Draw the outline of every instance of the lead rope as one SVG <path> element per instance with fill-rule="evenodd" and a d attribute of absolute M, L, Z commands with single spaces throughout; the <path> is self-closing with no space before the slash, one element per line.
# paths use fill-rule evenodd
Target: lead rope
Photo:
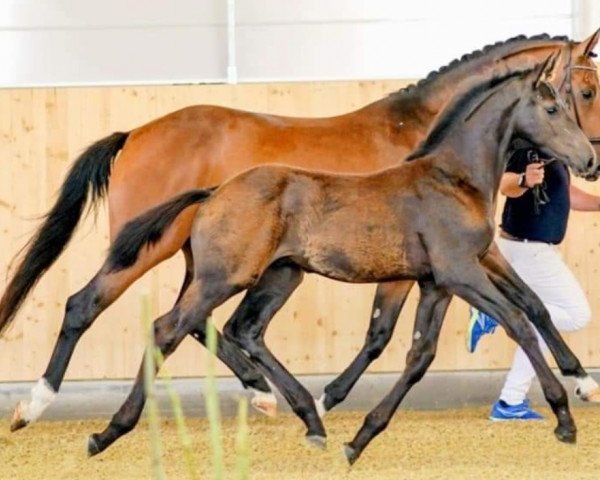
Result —
<path fill-rule="evenodd" d="M 541 212 L 541 206 L 550 203 L 550 198 L 546 191 L 547 187 L 545 179 L 541 184 L 536 185 L 531 189 L 534 201 L 534 213 L 538 216 Z M 539 168 L 544 168 L 556 161 L 556 159 L 552 158 L 548 160 L 540 160 L 538 153 L 534 150 L 529 150 L 527 153 L 527 159 L 528 163 L 537 163 L 542 162 L 544 165 Z"/>

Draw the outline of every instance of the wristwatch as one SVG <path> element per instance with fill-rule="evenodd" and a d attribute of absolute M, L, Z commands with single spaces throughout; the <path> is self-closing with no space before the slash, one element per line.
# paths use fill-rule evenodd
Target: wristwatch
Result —
<path fill-rule="evenodd" d="M 526 184 L 526 175 L 524 172 L 520 174 L 518 178 L 518 182 L 517 183 L 520 188 L 529 188 Z"/>

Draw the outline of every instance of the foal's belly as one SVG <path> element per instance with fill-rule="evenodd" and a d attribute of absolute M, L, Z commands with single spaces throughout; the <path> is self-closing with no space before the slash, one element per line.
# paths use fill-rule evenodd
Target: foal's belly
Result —
<path fill-rule="evenodd" d="M 363 237 L 347 236 L 329 245 L 308 245 L 304 257 L 305 268 L 325 276 L 342 281 L 356 283 L 369 283 L 405 279 L 417 279 L 432 273 L 426 261 L 426 255 L 420 246 L 415 246 L 411 241 L 400 236 L 388 242 L 370 242 Z"/>

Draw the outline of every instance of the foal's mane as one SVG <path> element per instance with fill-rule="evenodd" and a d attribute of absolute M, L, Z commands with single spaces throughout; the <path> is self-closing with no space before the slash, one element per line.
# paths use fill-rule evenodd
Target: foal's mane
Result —
<path fill-rule="evenodd" d="M 460 119 L 464 116 L 466 120 L 504 86 L 510 81 L 518 78 L 522 78 L 535 69 L 531 68 L 529 69 L 514 71 L 501 76 L 496 76 L 487 79 L 474 86 L 448 106 L 434 125 L 427 137 L 420 144 L 413 153 L 406 157 L 405 161 L 412 161 L 430 154 L 444 139 L 449 133 L 454 122 Z M 481 99 L 477 105 L 473 106 L 476 99 Z"/>
<path fill-rule="evenodd" d="M 463 55 L 459 58 L 454 59 L 448 64 L 430 72 L 426 77 L 397 91 L 390 94 L 392 96 L 410 93 L 416 93 L 422 87 L 426 86 L 436 80 L 442 75 L 450 72 L 472 61 L 480 59 L 488 55 L 496 53 L 502 48 L 513 45 L 517 48 L 521 44 L 526 44 L 545 41 L 552 42 L 568 42 L 571 40 L 566 36 L 550 36 L 547 32 L 529 37 L 525 35 L 519 35 L 508 39 L 484 46 L 483 48 Z"/>

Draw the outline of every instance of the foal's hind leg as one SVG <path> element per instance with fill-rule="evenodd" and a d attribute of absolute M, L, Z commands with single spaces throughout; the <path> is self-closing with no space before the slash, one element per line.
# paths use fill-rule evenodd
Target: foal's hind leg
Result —
<path fill-rule="evenodd" d="M 156 347 L 160 350 L 165 359 L 174 352 L 185 336 L 197 329 L 200 323 L 205 323 L 211 311 L 240 290 L 224 284 L 202 286 L 199 281 L 194 281 L 184 294 L 180 302 L 168 313 L 164 315 L 154 322 L 154 339 Z M 132 390 L 126 400 L 111 420 L 108 426 L 100 433 L 91 435 L 88 442 L 88 452 L 90 456 L 101 452 L 122 436 L 134 428 L 142 413 L 146 398 L 144 388 L 144 362 L 142 362 Z"/>
<path fill-rule="evenodd" d="M 296 414 L 300 417 L 307 427 L 307 440 L 316 446 L 324 447 L 326 434 L 320 418 L 317 412 L 314 400 L 310 393 L 293 377 L 268 349 L 264 341 L 265 331 L 275 312 L 280 309 L 283 304 L 300 283 L 302 278 L 302 271 L 298 266 L 291 264 L 278 264 L 270 266 L 263 274 L 258 283 L 246 296 L 226 326 L 224 332 L 226 336 L 234 341 L 243 349 L 248 352 L 252 360 L 258 363 L 263 369 L 268 377 L 278 388 Z"/>
<path fill-rule="evenodd" d="M 215 329 L 217 339 L 217 357 L 229 367 L 245 388 L 249 389 L 254 393 L 251 403 L 257 410 L 270 416 L 276 416 L 277 400 L 265 378 L 258 368 L 252 364 L 248 357 L 226 339 Z M 194 268 L 190 240 L 189 238 L 181 249 L 184 254 L 186 266 L 185 278 L 176 302 L 177 304 L 187 289 L 193 278 Z M 200 326 L 191 333 L 192 337 L 206 347 L 206 322 L 202 322 Z"/>
<path fill-rule="evenodd" d="M 353 464 L 372 439 L 385 429 L 402 400 L 411 387 L 421 379 L 434 359 L 440 330 L 449 304 L 452 296 L 446 292 L 435 287 L 431 282 L 421 283 L 421 297 L 419 301 L 413 334 L 413 340 L 411 348 L 407 355 L 405 369 L 401 377 L 388 395 L 367 415 L 361 428 L 352 441 L 345 446 L 344 452 L 349 463 Z"/>
<path fill-rule="evenodd" d="M 510 300 L 519 308 L 523 310 L 534 325 L 548 346 L 560 369 L 562 374 L 566 376 L 574 376 L 578 386 L 576 393 L 585 401 L 600 402 L 600 388 L 593 378 L 584 369 L 577 358 L 568 346 L 552 322 L 548 311 L 540 299 L 512 268 L 495 245 L 480 262 L 496 287 L 503 293 L 510 296 Z"/>
<path fill-rule="evenodd" d="M 335 379 L 325 387 L 323 396 L 318 400 L 319 413 L 323 415 L 345 399 L 359 378 L 373 361 L 378 358 L 391 339 L 399 314 L 414 283 L 408 280 L 403 282 L 383 283 L 378 285 L 371 313 L 370 322 L 364 345 L 350 365 Z"/>

